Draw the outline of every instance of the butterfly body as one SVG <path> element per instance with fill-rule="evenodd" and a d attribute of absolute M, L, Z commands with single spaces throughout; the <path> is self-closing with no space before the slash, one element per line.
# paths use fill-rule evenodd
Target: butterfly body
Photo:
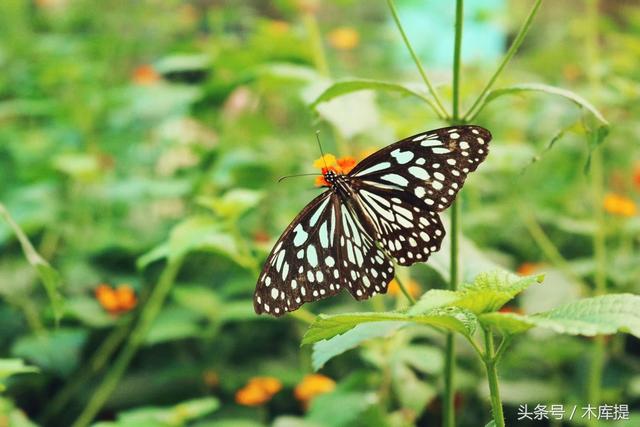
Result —
<path fill-rule="evenodd" d="M 476 169 L 486 156 L 491 135 L 487 130 L 477 126 L 457 126 L 425 132 L 406 138 L 376 152 L 363 160 L 346 174 L 329 167 L 323 168 L 323 186 L 329 188 L 310 202 L 286 229 L 268 257 L 257 284 L 254 296 L 254 308 L 257 313 L 266 313 L 278 316 L 296 309 L 302 304 L 335 295 L 346 288 L 358 301 L 386 291 L 388 284 L 394 276 L 394 264 L 407 265 L 426 261 L 430 254 L 439 250 L 445 231 L 438 214 L 453 202 L 468 173 Z"/>

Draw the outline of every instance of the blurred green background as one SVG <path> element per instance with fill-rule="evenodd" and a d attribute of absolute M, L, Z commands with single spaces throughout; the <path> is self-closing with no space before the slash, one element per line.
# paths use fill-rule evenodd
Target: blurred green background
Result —
<path fill-rule="evenodd" d="M 404 136 L 444 125 L 418 100 L 390 92 L 358 91 L 310 108 L 314 99 L 334 81 L 354 77 L 420 86 L 421 80 L 383 1 L 256 0 L 252 1 L 184 0 L 1 0 L 0 5 L 0 200 L 43 258 L 60 274 L 48 275 L 49 293 L 57 283 L 59 294 L 51 299 L 8 223 L 0 221 L 0 377 L 5 389 L 0 396 L 0 426 L 71 426 L 88 407 L 98 414 L 79 423 L 99 422 L 101 426 L 362 426 L 438 425 L 442 410 L 442 337 L 429 329 L 411 328 L 384 340 L 373 340 L 328 362 L 318 376 L 312 376 L 311 348 L 298 346 L 306 325 L 304 315 L 274 319 L 254 315 L 251 298 L 260 267 L 274 241 L 299 210 L 318 192 L 309 176 L 276 183 L 279 176 L 315 171 L 312 164 L 319 155 L 314 133 L 318 129 L 325 151 L 357 159 Z M 592 102 L 611 123 L 608 136 L 597 150 L 590 133 L 597 125 L 589 113 L 563 98 L 530 93 L 495 99 L 474 120 L 494 133 L 489 159 L 469 179 L 462 195 L 464 280 L 491 266 L 525 273 L 546 271 L 545 284 L 526 291 L 510 309 L 534 313 L 592 294 L 598 273 L 604 276 L 607 291 L 640 293 L 640 219 L 636 205 L 640 200 L 640 5 L 634 0 L 569 1 L 544 3 L 525 42 L 496 85 L 538 82 L 569 89 Z M 581 425 L 550 421 L 516 422 L 519 404 L 583 405 L 592 340 L 533 332 L 517 340 L 503 361 L 501 378 L 507 425 Z M 469 107 L 498 64 L 530 7 L 529 2 L 510 0 L 466 1 L 461 81 L 462 105 Z M 397 7 L 406 32 L 446 104 L 450 105 L 454 2 L 398 0 Z M 630 336 L 609 337 L 601 393 L 604 402 L 630 404 L 631 413 L 640 411 L 640 341 Z M 490 416 L 483 370 L 465 344 L 459 344 L 456 407 L 459 426 L 483 426 Z M 398 290 L 359 304 L 346 294 L 308 306 L 313 313 L 379 310 L 407 305 Z M 447 255 L 444 250 L 429 262 L 399 272 L 417 293 L 444 285 Z M 118 378 L 116 356 L 131 351 L 131 361 Z M 151 319 L 148 334 L 135 335 L 136 320 Z M 604 238 L 604 256 L 594 257 L 593 236 Z M 114 379 L 114 393 L 99 393 L 105 379 Z M 38 370 L 8 375 L 25 370 L 14 358 Z"/>

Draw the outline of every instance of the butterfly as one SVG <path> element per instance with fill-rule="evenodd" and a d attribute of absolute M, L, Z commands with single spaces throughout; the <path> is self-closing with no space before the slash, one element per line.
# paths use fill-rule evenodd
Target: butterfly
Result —
<path fill-rule="evenodd" d="M 311 201 L 288 226 L 271 251 L 259 276 L 254 295 L 254 308 L 257 314 L 265 313 L 278 316 L 297 309 L 303 304 L 335 295 L 345 289 L 358 301 L 387 291 L 388 283 L 394 278 L 394 264 L 405 266 L 426 261 L 431 254 L 439 250 L 445 233 L 439 214 L 453 203 L 468 174 L 476 169 L 487 156 L 491 132 L 479 126 L 465 125 L 432 130 L 407 137 L 364 158 L 346 175 L 327 167 L 322 170 L 327 190 Z"/>

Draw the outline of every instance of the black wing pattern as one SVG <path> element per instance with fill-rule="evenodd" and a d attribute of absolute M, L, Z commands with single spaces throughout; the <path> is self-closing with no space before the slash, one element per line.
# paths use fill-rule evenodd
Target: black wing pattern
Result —
<path fill-rule="evenodd" d="M 268 257 L 258 281 L 254 295 L 254 308 L 257 314 L 266 312 L 275 316 L 279 316 L 296 309 L 304 303 L 314 301 L 337 294 L 342 288 L 346 288 L 358 300 L 369 298 L 374 294 L 386 292 L 387 284 L 394 276 L 393 265 L 383 251 L 376 246 L 373 239 L 366 231 L 358 219 L 337 194 L 331 191 L 326 191 L 309 203 L 287 228 L 276 244 Z"/>
<path fill-rule="evenodd" d="M 386 251 L 402 266 L 426 261 L 430 254 L 439 250 L 445 233 L 438 214 L 451 205 L 469 173 L 475 170 L 486 157 L 491 134 L 486 129 L 476 126 L 455 126 L 421 133 L 404 139 L 373 154 L 362 161 L 352 170 L 349 176 L 360 214 L 369 218 L 375 229 L 374 237 L 381 242 Z"/>

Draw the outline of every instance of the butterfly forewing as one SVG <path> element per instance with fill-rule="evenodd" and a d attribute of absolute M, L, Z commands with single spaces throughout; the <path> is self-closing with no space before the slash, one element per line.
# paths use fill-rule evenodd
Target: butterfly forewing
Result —
<path fill-rule="evenodd" d="M 393 187 L 413 194 L 427 204 L 426 209 L 440 212 L 450 206 L 469 173 L 475 170 L 486 157 L 491 134 L 485 129 L 477 126 L 457 126 L 421 133 L 401 140 L 371 155 L 358 164 L 349 174 L 353 179 L 357 179 L 368 185 Z"/>

